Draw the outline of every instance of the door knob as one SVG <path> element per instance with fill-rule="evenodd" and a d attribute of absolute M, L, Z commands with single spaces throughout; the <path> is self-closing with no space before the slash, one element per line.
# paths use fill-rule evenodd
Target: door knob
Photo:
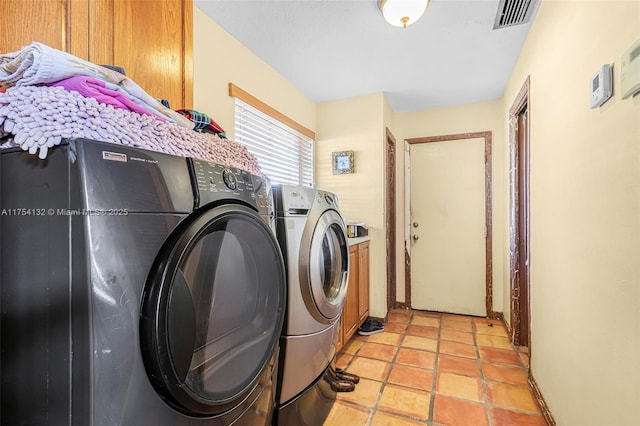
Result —
<path fill-rule="evenodd" d="M 418 222 L 413 222 L 413 224 L 412 224 L 414 228 L 417 228 L 419 226 Z"/>
<path fill-rule="evenodd" d="M 417 234 L 413 234 L 415 235 L 412 235 L 412 239 L 415 241 L 416 241 L 420 238 L 419 237 Z"/>

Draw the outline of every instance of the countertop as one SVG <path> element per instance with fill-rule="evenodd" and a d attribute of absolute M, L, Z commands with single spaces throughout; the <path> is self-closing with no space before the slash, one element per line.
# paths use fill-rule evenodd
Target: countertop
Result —
<path fill-rule="evenodd" d="M 364 236 L 366 237 L 347 238 L 348 242 L 348 246 L 350 246 L 358 244 L 365 242 L 370 241 L 370 237 L 368 236 Z"/>

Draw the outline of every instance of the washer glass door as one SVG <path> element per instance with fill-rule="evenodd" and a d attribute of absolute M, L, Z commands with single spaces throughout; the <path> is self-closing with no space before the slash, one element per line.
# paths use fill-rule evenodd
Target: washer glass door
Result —
<path fill-rule="evenodd" d="M 160 257 L 145 289 L 141 322 L 142 351 L 150 378 L 164 399 L 176 408 L 191 414 L 216 414 L 234 407 L 251 393 L 272 356 L 280 334 L 283 321 L 286 286 L 283 262 L 277 242 L 270 230 L 258 215 L 239 206 L 212 209 L 181 231 L 179 236 L 165 244 L 170 252 Z"/>
<path fill-rule="evenodd" d="M 348 269 L 349 263 L 348 247 L 344 225 L 341 217 L 335 210 L 327 210 L 319 218 L 311 243 L 309 265 L 312 295 L 317 308 L 324 317 L 330 320 L 337 318 L 341 310 L 345 298 L 348 281 Z"/>

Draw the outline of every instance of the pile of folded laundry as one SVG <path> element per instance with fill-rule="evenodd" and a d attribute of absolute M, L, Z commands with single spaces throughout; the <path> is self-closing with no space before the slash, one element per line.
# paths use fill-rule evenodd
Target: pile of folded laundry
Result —
<path fill-rule="evenodd" d="M 130 78 L 108 67 L 97 65 L 40 43 L 35 42 L 17 52 L 0 55 L 0 148 L 18 147 L 43 159 L 47 157 L 48 150 L 65 139 L 87 138 L 131 146 L 188 157 L 193 157 L 246 170 L 262 176 L 257 160 L 244 146 L 225 138 L 224 131 L 204 114 L 191 110 L 173 111 L 148 94 Z"/>

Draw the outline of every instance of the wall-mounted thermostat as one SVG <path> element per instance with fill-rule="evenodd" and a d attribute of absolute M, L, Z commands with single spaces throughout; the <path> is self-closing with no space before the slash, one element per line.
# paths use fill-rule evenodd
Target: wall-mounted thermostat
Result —
<path fill-rule="evenodd" d="M 590 105 L 591 109 L 597 108 L 606 102 L 612 96 L 612 77 L 611 66 L 608 64 L 604 64 L 600 69 L 591 79 L 590 96 Z"/>
<path fill-rule="evenodd" d="M 621 79 L 620 81 L 621 85 L 622 99 L 625 99 L 634 95 L 640 92 L 640 40 L 637 40 L 626 53 L 622 56 L 621 63 Z"/>

